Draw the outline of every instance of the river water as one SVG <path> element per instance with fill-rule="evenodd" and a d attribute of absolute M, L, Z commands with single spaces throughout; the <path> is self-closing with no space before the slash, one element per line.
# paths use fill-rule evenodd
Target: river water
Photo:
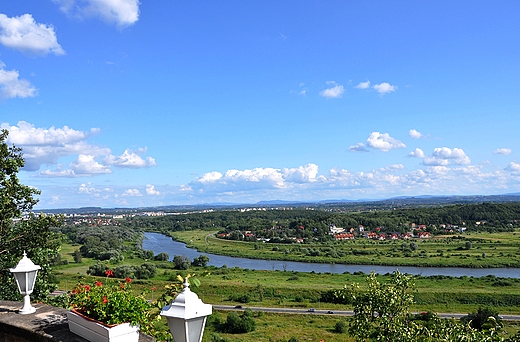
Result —
<path fill-rule="evenodd" d="M 163 252 L 168 253 L 171 261 L 175 255 L 185 256 L 192 260 L 202 254 L 207 255 L 210 260 L 208 265 L 212 266 L 221 267 L 225 265 L 228 267 L 238 267 L 246 269 L 263 270 L 297 271 L 300 272 L 334 273 L 355 272 L 360 271 L 367 274 L 373 271 L 380 274 L 391 273 L 398 269 L 401 273 L 426 276 L 435 275 L 460 276 L 467 276 L 480 277 L 488 275 L 494 275 L 498 277 L 520 278 L 520 268 L 478 268 L 442 267 L 384 266 L 366 265 L 327 264 L 317 263 L 310 263 L 286 261 L 262 260 L 217 255 L 205 253 L 199 253 L 196 249 L 187 248 L 185 244 L 180 242 L 175 241 L 165 235 L 156 233 L 145 233 L 145 237 L 142 248 L 145 250 L 151 250 L 156 254 Z"/>

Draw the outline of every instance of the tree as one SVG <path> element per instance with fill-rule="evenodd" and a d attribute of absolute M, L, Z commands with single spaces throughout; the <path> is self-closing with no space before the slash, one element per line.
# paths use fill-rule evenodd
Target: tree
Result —
<path fill-rule="evenodd" d="M 18 292 L 14 278 L 9 269 L 15 267 L 17 263 L 22 257 L 24 250 L 33 262 L 41 266 L 36 282 L 32 298 L 38 300 L 42 300 L 57 287 L 50 282 L 50 262 L 57 256 L 61 242 L 58 235 L 51 229 L 61 225 L 62 217 L 37 215 L 30 213 L 39 200 L 35 198 L 41 192 L 33 187 L 21 184 L 17 175 L 19 171 L 25 164 L 21 148 L 7 145 L 8 130 L 1 130 L 0 135 L 0 299 L 9 300 L 20 300 L 21 296 Z"/>
<path fill-rule="evenodd" d="M 182 270 L 187 270 L 191 265 L 191 261 L 185 256 L 178 255 L 174 255 L 173 262 L 175 266 L 175 269 Z"/>
<path fill-rule="evenodd" d="M 158 254 L 154 257 L 154 260 L 159 261 L 168 261 L 169 259 L 169 254 L 165 252 L 162 252 Z"/>
<path fill-rule="evenodd" d="M 195 266 L 206 267 L 210 259 L 209 258 L 209 257 L 203 254 L 200 255 L 200 256 L 193 259 L 192 265 Z"/>
<path fill-rule="evenodd" d="M 396 271 L 391 276 L 387 283 L 380 283 L 373 271 L 367 278 L 367 286 L 363 289 L 357 284 L 351 284 L 351 299 L 354 304 L 354 315 L 348 331 L 358 341 L 413 342 L 448 342 L 455 341 L 478 342 L 519 342 L 518 334 L 509 338 L 499 333 L 501 325 L 493 315 L 499 316 L 491 310 L 479 310 L 470 320 L 480 319 L 485 323 L 481 326 L 482 332 L 476 329 L 468 322 L 461 324 L 453 320 L 441 319 L 436 314 L 428 313 L 412 316 L 408 310 L 413 302 L 413 291 L 414 285 L 411 276 L 402 274 Z"/>
<path fill-rule="evenodd" d="M 375 273 L 373 271 L 367 278 L 367 283 L 366 290 L 362 290 L 358 283 L 351 286 L 351 302 L 354 303 L 354 317 L 349 329 L 349 333 L 360 340 L 368 338 L 373 340 L 400 341 L 398 337 L 406 328 L 407 324 L 406 320 L 409 312 L 409 308 L 413 303 L 413 292 L 414 284 L 411 276 L 402 274 L 396 270 L 392 275 L 388 283 L 384 284 L 378 281 Z"/>

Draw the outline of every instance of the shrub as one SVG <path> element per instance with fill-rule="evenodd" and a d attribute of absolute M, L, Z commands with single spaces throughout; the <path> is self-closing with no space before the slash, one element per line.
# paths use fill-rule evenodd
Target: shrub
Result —
<path fill-rule="evenodd" d="M 253 313 L 250 309 L 246 309 L 240 316 L 235 312 L 228 314 L 226 322 L 224 325 L 225 332 L 236 334 L 243 333 L 247 333 L 256 330 L 256 323 L 253 317 Z"/>
<path fill-rule="evenodd" d="M 346 325 L 344 321 L 339 321 L 337 322 L 336 322 L 334 330 L 337 333 L 344 333 L 348 330 L 347 329 Z"/>

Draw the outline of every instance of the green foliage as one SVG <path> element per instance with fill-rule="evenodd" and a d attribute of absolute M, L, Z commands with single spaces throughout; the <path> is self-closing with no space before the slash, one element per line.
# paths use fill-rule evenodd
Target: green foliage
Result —
<path fill-rule="evenodd" d="M 154 260 L 159 261 L 168 261 L 169 259 L 169 254 L 165 252 L 162 252 L 158 254 L 154 257 Z"/>
<path fill-rule="evenodd" d="M 182 270 L 186 270 L 191 266 L 191 262 L 187 257 L 178 255 L 175 255 L 173 260 L 174 266 L 175 264 L 175 269 Z"/>
<path fill-rule="evenodd" d="M 25 251 L 30 259 L 36 264 L 41 266 L 36 282 L 32 298 L 38 300 L 42 300 L 57 287 L 50 282 L 51 260 L 57 257 L 61 242 L 60 238 L 52 229 L 62 224 L 62 217 L 30 214 L 25 216 L 22 215 L 30 212 L 38 201 L 35 196 L 39 195 L 40 191 L 32 187 L 21 184 L 18 179 L 17 174 L 20 168 L 24 166 L 24 161 L 21 149 L 7 144 L 8 131 L 3 129 L 0 133 L 0 299 L 7 300 L 21 300 L 14 278 L 9 269 L 15 267 Z"/>
<path fill-rule="evenodd" d="M 145 326 L 150 323 L 150 312 L 151 306 L 143 295 L 134 295 L 131 290 L 130 285 L 131 279 L 127 278 L 125 282 L 121 283 L 114 283 L 107 279 L 104 285 L 101 281 L 97 281 L 93 284 L 78 284 L 71 292 L 69 299 L 69 307 L 76 310 L 83 315 L 107 324 L 117 324 L 129 322 L 133 325 L 139 324 Z"/>
<path fill-rule="evenodd" d="M 492 328 L 500 328 L 503 326 L 502 321 L 497 311 L 489 307 L 479 307 L 477 312 L 473 312 L 461 318 L 461 321 L 466 324 L 469 324 L 471 327 L 480 331 L 484 330 L 488 330 Z"/>
<path fill-rule="evenodd" d="M 210 258 L 206 255 L 202 254 L 198 257 L 194 258 L 193 262 L 192 263 L 193 266 L 206 267 L 209 262 Z"/>
<path fill-rule="evenodd" d="M 139 266 L 124 265 L 120 265 L 111 270 L 115 278 L 121 278 L 134 277 L 138 279 L 147 279 L 151 278 L 155 276 L 157 272 L 157 268 L 154 264 L 150 263 L 144 263 Z M 88 270 L 87 269 L 87 274 L 95 276 L 105 276 L 109 268 L 107 264 L 101 263 L 97 263 L 90 266 Z"/>
<path fill-rule="evenodd" d="M 256 323 L 253 316 L 253 312 L 249 309 L 246 309 L 240 316 L 236 312 L 232 312 L 228 314 L 226 322 L 223 328 L 226 332 L 230 333 L 235 334 L 247 333 L 256 330 Z"/>
<path fill-rule="evenodd" d="M 345 321 L 341 320 L 343 321 L 340 321 L 336 322 L 334 329 L 335 332 L 338 333 L 345 333 L 347 331 L 347 327 Z"/>
<path fill-rule="evenodd" d="M 516 337 L 507 338 L 499 333 L 501 326 L 497 313 L 487 309 L 481 309 L 469 317 L 465 318 L 464 324 L 460 324 L 453 320 L 440 319 L 436 314 L 426 312 L 420 315 L 411 316 L 408 309 L 413 302 L 412 294 L 414 286 L 411 278 L 396 271 L 388 282 L 383 284 L 378 281 L 373 272 L 367 278 L 366 290 L 362 290 L 359 284 L 352 284 L 352 300 L 354 304 L 354 316 L 348 331 L 358 341 L 365 341 L 410 342 L 466 341 L 471 342 L 517 342 Z M 476 322 L 473 327 L 472 321 Z"/>

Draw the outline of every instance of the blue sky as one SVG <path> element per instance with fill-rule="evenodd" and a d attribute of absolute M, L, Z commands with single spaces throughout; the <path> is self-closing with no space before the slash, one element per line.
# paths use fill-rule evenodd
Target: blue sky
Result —
<path fill-rule="evenodd" d="M 88 207 L 129 207 L 227 202 L 252 203 L 262 200 L 372 199 L 419 195 L 481 195 L 520 192 L 520 95 L 520 3 L 516 1 L 157 1 L 118 0 L 40 0 L 3 1 L 0 7 L 0 127 L 10 130 L 8 141 L 23 149 L 27 167 L 19 173 L 22 183 L 41 189 L 39 208 Z"/>

